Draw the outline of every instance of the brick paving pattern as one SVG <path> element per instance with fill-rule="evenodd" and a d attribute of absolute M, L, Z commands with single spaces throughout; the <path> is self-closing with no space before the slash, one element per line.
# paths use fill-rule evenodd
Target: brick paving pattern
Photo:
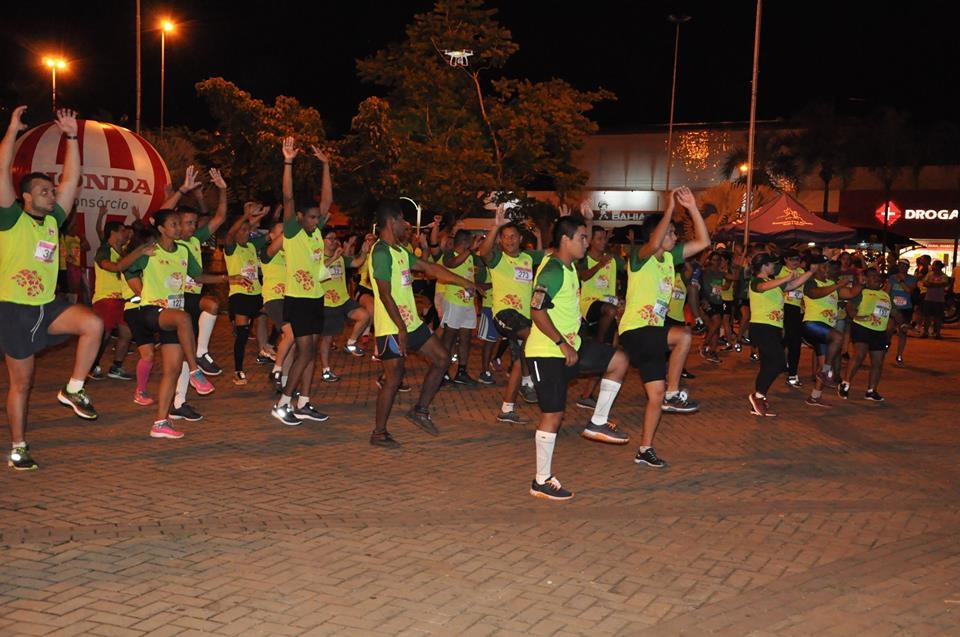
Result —
<path fill-rule="evenodd" d="M 905 369 L 887 364 L 881 389 L 888 402 L 872 405 L 861 400 L 868 371 L 862 368 L 848 403 L 827 392 L 831 411 L 804 406 L 805 393 L 778 380 L 770 396 L 779 418 L 750 417 L 746 400 L 756 368 L 744 354 L 728 354 L 717 368 L 691 355 L 689 389 L 704 408 L 696 415 L 665 415 L 655 446 L 672 466 L 662 471 L 633 465 L 644 401 L 637 375 L 629 375 L 611 417 L 637 440 L 622 448 L 588 442 L 577 435 L 590 413 L 570 405 L 554 459 L 554 472 L 578 497 L 563 505 L 537 500 L 526 494 L 534 469 L 533 425 L 513 426 L 494 421 L 504 377 L 495 388 L 442 388 L 432 410 L 442 435 L 431 438 L 402 418 L 417 394 L 400 394 L 389 427 L 404 446 L 394 452 L 368 446 L 375 396 L 375 362 L 335 352 L 333 362 L 343 382 L 316 386 L 311 400 L 333 417 L 327 422 L 285 428 L 268 415 L 272 399 L 263 368 L 248 368 L 249 386 L 232 386 L 229 325 L 221 318 L 212 349 L 225 369 L 212 396 L 188 398 L 207 417 L 200 423 L 175 423 L 188 435 L 179 441 L 149 439 L 153 410 L 132 403 L 133 383 L 110 380 L 87 385 L 102 418 L 84 423 L 54 401 L 55 391 L 68 375 L 73 349 L 48 352 L 41 360 L 32 402 L 30 440 L 40 472 L 0 470 L 0 635 L 637 635 L 722 635 L 760 637 L 813 635 L 960 635 L 960 427 L 955 404 L 960 366 L 960 331 L 948 330 L 945 342 L 911 340 Z M 417 389 L 425 366 L 412 362 L 407 380 Z M 521 404 L 521 413 L 536 420 L 536 406 Z"/>

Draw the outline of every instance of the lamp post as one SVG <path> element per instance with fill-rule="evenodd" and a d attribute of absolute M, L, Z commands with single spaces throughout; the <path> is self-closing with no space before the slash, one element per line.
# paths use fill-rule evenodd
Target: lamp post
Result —
<path fill-rule="evenodd" d="M 744 236 L 743 241 L 745 250 L 749 243 L 749 225 L 752 201 L 753 176 L 755 168 L 754 158 L 755 140 L 756 113 L 758 72 L 760 39 L 762 0 L 757 0 L 755 22 L 755 34 L 751 90 L 750 117 L 748 140 L 748 149 L 746 182 L 746 213 L 744 223 Z"/>
<path fill-rule="evenodd" d="M 54 114 L 57 108 L 56 103 L 56 75 L 58 69 L 62 70 L 66 68 L 66 61 L 61 58 L 49 57 L 50 56 L 44 58 L 43 62 L 51 71 L 52 97 L 52 106 Z"/>
<path fill-rule="evenodd" d="M 686 15 L 676 15 L 672 14 L 668 16 L 668 21 L 675 25 L 675 46 L 673 66 L 671 98 L 668 129 L 666 170 L 665 181 L 665 190 L 669 191 L 670 183 L 670 175 L 672 163 L 672 141 L 674 116 L 676 85 L 678 63 L 679 37 L 680 25 L 691 20 L 691 17 Z"/>
<path fill-rule="evenodd" d="M 161 85 L 160 108 L 160 138 L 163 139 L 164 131 L 164 109 L 165 71 L 165 39 L 167 33 L 172 33 L 175 29 L 175 25 L 170 19 L 164 19 L 161 23 Z"/>
<path fill-rule="evenodd" d="M 141 132 L 141 110 L 142 84 L 141 61 L 141 7 L 140 0 L 136 0 L 135 5 L 135 11 L 136 15 L 135 20 L 136 46 L 136 102 L 135 125 L 135 132 L 139 135 Z"/>

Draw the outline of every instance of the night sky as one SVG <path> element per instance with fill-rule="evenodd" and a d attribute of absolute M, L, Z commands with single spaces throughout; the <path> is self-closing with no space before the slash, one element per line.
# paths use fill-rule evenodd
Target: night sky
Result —
<path fill-rule="evenodd" d="M 677 122 L 743 121 L 748 118 L 755 3 L 739 0 L 728 2 L 602 2 L 561 3 L 536 0 L 491 1 L 520 49 L 503 72 L 536 80 L 561 77 L 580 89 L 605 88 L 617 93 L 619 101 L 602 105 L 593 114 L 604 131 L 625 131 L 668 121 L 674 28 L 665 18 L 672 13 L 688 14 L 694 19 L 681 27 L 676 116 Z M 399 38 L 414 14 L 431 8 L 431 1 L 377 2 L 370 0 L 313 3 L 273 0 L 261 5 L 267 12 L 239 11 L 237 2 L 172 0 L 160 3 L 143 0 L 143 42 L 143 127 L 156 127 L 159 116 L 159 32 L 154 29 L 162 15 L 171 15 L 181 28 L 167 43 L 166 123 L 201 128 L 211 124 L 205 105 L 196 98 L 193 83 L 211 76 L 222 76 L 269 103 L 278 93 L 293 96 L 319 110 L 332 137 L 344 134 L 360 100 L 380 89 L 358 82 L 354 61 Z M 874 2 L 765 2 L 762 28 L 758 118 L 788 117 L 805 103 L 817 99 L 832 101 L 842 113 L 861 114 L 882 103 L 911 111 L 919 121 L 960 118 L 955 67 L 960 57 L 954 22 L 946 18 L 947 3 L 913 2 L 884 7 Z M 0 104 L 6 113 L 11 105 L 23 102 L 33 106 L 27 122 L 36 124 L 47 115 L 50 97 L 50 73 L 39 61 L 45 52 L 60 50 L 71 60 L 71 69 L 58 75 L 58 101 L 79 109 L 82 115 L 133 125 L 135 76 L 134 1 L 18 3 L 0 24 Z"/>

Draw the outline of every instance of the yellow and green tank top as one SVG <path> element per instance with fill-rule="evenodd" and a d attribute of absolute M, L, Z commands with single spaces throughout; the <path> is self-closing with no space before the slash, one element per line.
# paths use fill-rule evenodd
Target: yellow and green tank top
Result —
<path fill-rule="evenodd" d="M 229 283 L 229 295 L 242 294 L 254 296 L 261 294 L 261 286 L 259 278 L 260 261 L 258 253 L 264 244 L 263 240 L 251 238 L 246 244 L 235 244 L 226 246 L 224 252 L 227 271 L 229 275 L 234 276 L 239 275 L 245 278 L 243 283 Z"/>
<path fill-rule="evenodd" d="M 120 254 L 110 245 L 105 243 L 100 246 L 95 255 L 94 262 L 95 279 L 94 290 L 91 302 L 95 303 L 108 299 L 119 300 L 131 297 L 124 294 L 125 281 L 120 272 L 113 272 L 103 269 L 100 265 L 102 261 L 109 261 L 116 264 L 121 258 Z"/>
<path fill-rule="evenodd" d="M 281 299 L 285 296 L 287 269 L 284 250 L 281 248 L 272 257 L 266 254 L 266 250 L 261 250 L 260 262 L 263 276 L 262 293 L 264 303 L 275 300 Z"/>
<path fill-rule="evenodd" d="M 347 289 L 345 259 L 341 256 L 331 263 L 326 265 L 326 271 L 329 278 L 324 283 L 325 294 L 324 299 L 325 306 L 330 307 L 341 307 L 349 298 L 349 294 Z"/>
<path fill-rule="evenodd" d="M 196 277 L 202 275 L 202 270 L 184 243 L 175 242 L 172 250 L 168 251 L 158 244 L 155 253 L 151 256 L 143 255 L 131 265 L 126 274 L 128 278 L 140 277 L 143 287 L 141 293 L 141 307 L 154 306 L 170 309 L 184 309 L 185 284 L 187 276 Z"/>
<path fill-rule="evenodd" d="M 411 268 L 418 258 L 402 247 L 390 245 L 379 239 L 372 248 L 368 266 L 374 294 L 374 330 L 377 337 L 385 336 L 398 333 L 398 328 L 384 306 L 379 288 L 375 280 L 388 280 L 391 286 L 391 295 L 405 324 L 407 332 L 415 331 L 422 323 L 416 305 L 412 288 L 412 273 Z"/>
<path fill-rule="evenodd" d="M 883 290 L 876 290 L 865 288 L 861 292 L 857 308 L 857 316 L 866 316 L 866 318 L 853 318 L 854 323 L 875 331 L 883 332 L 887 329 L 892 306 L 892 302 L 888 293 Z"/>
<path fill-rule="evenodd" d="M 468 296 L 467 291 L 461 286 L 450 284 L 445 284 L 442 291 L 444 299 L 452 305 L 463 307 L 474 307 L 474 302 L 472 293 Z M 442 258 L 442 264 L 454 273 L 470 281 L 475 281 L 476 266 L 474 257 L 471 253 L 460 265 L 452 268 L 446 265 L 448 259 L 454 259 L 457 253 L 452 253 Z"/>
<path fill-rule="evenodd" d="M 59 267 L 59 225 L 65 218 L 65 214 L 59 204 L 55 205 L 54 213 L 39 220 L 27 214 L 16 201 L 10 208 L 0 208 L 0 268 L 0 297 L 3 301 L 33 306 L 44 305 L 54 300 Z"/>
<path fill-rule="evenodd" d="M 613 304 L 617 294 L 617 272 L 622 263 L 618 257 L 611 255 L 610 261 L 604 266 L 596 271 L 593 276 L 581 282 L 580 310 L 582 316 L 586 316 L 587 312 L 592 304 L 599 300 Z M 592 268 L 599 262 L 588 254 L 582 259 L 585 269 Z"/>
<path fill-rule="evenodd" d="M 580 282 L 576 268 L 572 265 L 567 265 L 555 256 L 550 256 L 539 269 L 535 279 L 533 296 L 537 303 L 546 295 L 550 298 L 552 306 L 546 309 L 547 313 L 555 327 L 567 343 L 576 350 L 580 348 L 581 340 L 579 334 L 581 319 L 579 308 Z M 564 354 L 558 345 L 538 328 L 535 321 L 530 329 L 530 334 L 526 342 L 524 352 L 527 357 L 564 358 Z"/>
<path fill-rule="evenodd" d="M 683 263 L 683 246 L 678 244 L 672 251 L 663 253 L 662 260 L 652 256 L 642 260 L 635 255 L 631 255 L 630 264 L 627 269 L 628 273 L 627 291 L 624 312 L 619 324 L 619 333 L 622 334 L 632 329 L 663 326 L 667 315 L 675 281 L 674 263 Z"/>
<path fill-rule="evenodd" d="M 826 296 L 818 299 L 811 298 L 805 294 L 803 298 L 804 308 L 803 321 L 812 321 L 824 323 L 831 327 L 835 327 L 838 319 L 838 293 L 835 291 Z M 812 284 L 818 287 L 827 287 L 836 284 L 831 280 L 822 281 L 812 278 L 806 283 L 804 287 Z"/>
<path fill-rule="evenodd" d="M 675 321 L 686 322 L 685 312 L 686 290 L 686 285 L 680 272 L 675 272 L 675 278 L 667 313 L 667 317 Z"/>
<path fill-rule="evenodd" d="M 761 292 L 756 289 L 759 284 L 769 280 L 755 277 L 751 280 L 749 290 L 750 322 L 754 323 L 771 325 L 779 328 L 783 328 L 785 296 L 781 287 L 777 287 Z"/>
<path fill-rule="evenodd" d="M 542 253 L 532 253 L 524 250 L 514 257 L 499 251 L 491 257 L 489 263 L 490 281 L 492 285 L 492 310 L 495 315 L 504 309 L 514 309 L 526 318 L 530 318 L 530 301 L 533 289 L 534 269 L 535 261 L 542 259 Z"/>

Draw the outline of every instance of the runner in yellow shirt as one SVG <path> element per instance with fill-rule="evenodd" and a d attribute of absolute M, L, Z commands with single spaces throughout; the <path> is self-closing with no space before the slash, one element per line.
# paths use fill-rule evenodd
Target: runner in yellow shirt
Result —
<path fill-rule="evenodd" d="M 347 320 L 354 321 L 353 329 L 343 348 L 344 352 L 361 358 L 366 354 L 357 342 L 370 323 L 371 317 L 367 310 L 350 296 L 347 287 L 347 258 L 351 268 L 357 268 L 364 264 L 373 242 L 362 244 L 358 254 L 353 253 L 356 237 L 352 237 L 344 247 L 333 229 L 324 231 L 324 259 L 328 278 L 324 283 L 324 321 L 320 345 L 320 355 L 322 367 L 321 379 L 325 382 L 337 382 L 341 379 L 330 368 L 330 351 L 333 338 L 342 333 Z"/>
<path fill-rule="evenodd" d="M 31 457 L 26 440 L 28 400 L 34 372 L 35 354 L 75 335 L 79 336 L 72 374 L 67 384 L 57 394 L 58 401 L 71 408 L 80 418 L 95 419 L 99 416 L 84 389 L 84 381 L 93 364 L 102 338 L 103 322 L 86 306 L 69 304 L 65 299 L 54 297 L 58 272 L 59 229 L 75 201 L 80 177 L 80 153 L 77 139 L 78 125 L 75 111 L 57 110 L 55 124 L 64 138 L 60 143 L 65 149 L 64 165 L 59 188 L 45 173 L 29 173 L 20 180 L 22 203 L 18 201 L 12 178 L 12 168 L 16 138 L 27 126 L 22 119 L 27 106 L 19 106 L 13 110 L 7 130 L 0 143 L 0 325 L 0 349 L 4 354 L 9 379 L 6 404 L 12 447 L 7 464 L 17 470 L 35 470 L 39 466 Z"/>
<path fill-rule="evenodd" d="M 868 353 L 871 360 L 868 385 L 864 396 L 867 401 L 882 402 L 884 398 L 877 391 L 881 376 L 883 363 L 889 342 L 888 326 L 894 305 L 888 292 L 882 289 L 882 279 L 878 269 L 871 267 L 862 272 L 865 282 L 860 294 L 848 301 L 848 311 L 852 320 L 851 339 L 855 346 L 855 356 L 849 368 L 846 379 L 838 384 L 838 393 L 844 400 L 848 398 L 854 376 Z"/>
<path fill-rule="evenodd" d="M 531 304 L 532 327 L 525 345 L 525 352 L 536 386 L 541 415 L 535 436 L 536 473 L 529 492 L 535 497 L 557 501 L 570 500 L 574 494 L 563 487 L 552 471 L 552 455 L 566 405 L 567 387 L 569 381 L 582 374 L 601 375 L 600 392 L 593 416 L 580 435 L 588 439 L 617 445 L 629 443 L 629 437 L 607 419 L 629 366 L 628 360 L 622 351 L 599 339 L 580 339 L 581 315 L 580 307 L 581 281 L 574 264 L 582 258 L 587 249 L 589 220 L 578 215 L 562 217 L 554 224 L 552 242 L 555 252 L 546 259 L 536 276 Z"/>
<path fill-rule="evenodd" d="M 127 285 L 118 266 L 125 247 L 132 235 L 132 231 L 118 221 L 112 221 L 104 225 L 103 240 L 94 257 L 95 278 L 92 308 L 104 323 L 104 335 L 93 367 L 87 377 L 96 380 L 101 380 L 105 377 L 120 380 L 133 380 L 134 376 L 123 370 L 123 361 L 127 354 L 132 335 L 123 318 L 125 300 L 130 298 L 134 295 Z M 110 332 L 117 329 L 117 340 L 114 352 L 113 362 L 106 375 L 101 370 L 99 362 L 109 342 Z"/>
<path fill-rule="evenodd" d="M 251 236 L 251 231 L 269 211 L 267 207 L 253 203 L 245 206 L 244 214 L 229 229 L 224 244 L 224 251 L 227 271 L 229 275 L 239 275 L 243 281 L 238 284 L 231 284 L 229 288 L 229 314 L 234 326 L 234 357 L 235 373 L 233 381 L 234 385 L 246 385 L 247 380 L 244 368 L 245 351 L 250 332 L 252 322 L 261 323 L 265 318 L 261 313 L 263 299 L 259 277 L 260 264 L 259 253 L 266 245 L 266 236 Z M 261 352 L 264 351 L 265 342 L 260 342 Z M 258 330 L 258 336 L 266 331 Z"/>
<path fill-rule="evenodd" d="M 299 152 L 292 137 L 283 139 L 282 151 L 284 159 L 282 185 L 284 224 L 283 246 L 287 268 L 283 319 L 290 324 L 295 341 L 295 353 L 288 380 L 278 401 L 270 413 L 285 425 L 294 426 L 301 424 L 302 419 L 323 422 L 329 418 L 310 403 L 310 394 L 318 341 L 323 329 L 324 290 L 322 282 L 326 275 L 324 270 L 322 229 L 328 216 L 333 197 L 328 157 L 317 147 L 311 146 L 312 154 L 322 163 L 322 184 L 319 204 L 307 206 L 301 211 L 296 210 L 293 182 L 293 163 Z M 298 392 L 298 402 L 293 405 L 293 395 Z"/>
<path fill-rule="evenodd" d="M 429 361 L 430 367 L 423 381 L 418 401 L 405 417 L 432 436 L 439 433 L 430 416 L 429 406 L 438 389 L 449 360 L 449 354 L 440 341 L 421 320 L 412 289 L 413 272 L 420 272 L 444 283 L 457 285 L 477 294 L 477 287 L 475 283 L 453 273 L 442 266 L 418 258 L 401 245 L 402 239 L 409 235 L 410 225 L 403 217 L 400 202 L 396 200 L 386 200 L 379 203 L 376 213 L 379 240 L 372 248 L 369 263 L 370 277 L 374 284 L 375 302 L 374 327 L 376 338 L 376 354 L 383 364 L 384 378 L 377 399 L 375 426 L 370 439 L 370 444 L 390 448 L 400 446 L 387 430 L 387 423 L 397 391 L 404 377 L 406 357 L 409 352 L 419 352 Z"/>
<path fill-rule="evenodd" d="M 630 258 L 625 309 L 619 325 L 621 345 L 629 356 L 631 364 L 640 372 L 647 396 L 641 445 L 635 458 L 635 463 L 660 468 L 667 465 L 656 453 L 652 445 L 655 434 L 660 422 L 664 404 L 671 403 L 690 412 L 699 407 L 687 399 L 686 392 L 679 389 L 679 381 L 690 346 L 691 334 L 681 330 L 670 330 L 665 323 L 675 281 L 675 264 L 680 267 L 685 259 L 700 252 L 710 245 L 709 234 L 690 188 L 682 187 L 669 192 L 666 210 L 659 220 L 652 220 L 646 225 L 647 241 Z M 678 244 L 672 217 L 676 202 L 688 211 L 695 230 L 695 240 Z M 665 355 L 670 351 L 668 372 Z"/>

